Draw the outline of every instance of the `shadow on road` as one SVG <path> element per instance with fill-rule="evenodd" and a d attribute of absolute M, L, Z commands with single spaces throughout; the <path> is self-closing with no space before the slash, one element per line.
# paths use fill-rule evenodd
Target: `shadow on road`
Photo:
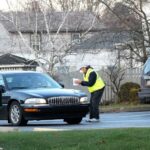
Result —
<path fill-rule="evenodd" d="M 62 126 L 60 127 L 71 126 L 76 126 L 81 125 L 79 126 L 86 125 L 86 123 L 81 122 L 80 124 L 76 124 L 74 125 L 68 124 L 64 122 L 57 123 L 57 121 L 54 122 L 53 120 L 51 123 L 51 121 L 44 123 L 43 122 L 41 123 L 37 121 L 38 122 L 31 123 L 33 122 L 29 122 L 26 126 L 12 126 L 12 125 L 7 123 L 3 124 L 0 124 L 0 127 L 51 127 L 56 126 L 54 127 L 58 127 Z"/>

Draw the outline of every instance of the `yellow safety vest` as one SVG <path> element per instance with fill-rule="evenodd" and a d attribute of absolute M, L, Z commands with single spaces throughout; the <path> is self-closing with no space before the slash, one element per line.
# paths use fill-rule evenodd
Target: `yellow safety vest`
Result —
<path fill-rule="evenodd" d="M 91 93 L 101 89 L 105 86 L 105 83 L 104 82 L 98 74 L 96 71 L 96 74 L 97 76 L 95 84 L 91 87 L 88 87 L 89 92 Z M 91 73 L 92 72 L 95 70 L 91 69 L 90 67 L 87 71 L 86 75 L 82 78 L 84 78 L 84 81 L 89 82 L 89 77 Z"/>

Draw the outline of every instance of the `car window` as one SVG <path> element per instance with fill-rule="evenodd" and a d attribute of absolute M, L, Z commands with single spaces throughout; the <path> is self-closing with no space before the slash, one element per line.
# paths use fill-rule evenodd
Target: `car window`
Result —
<path fill-rule="evenodd" d="M 144 75 L 150 75 L 150 59 L 149 57 L 144 66 Z"/>
<path fill-rule="evenodd" d="M 5 85 L 4 80 L 2 75 L 0 75 L 0 85 L 6 86 Z"/>
<path fill-rule="evenodd" d="M 27 74 L 27 73 L 22 74 L 24 73 L 20 73 L 18 74 L 9 74 L 5 75 L 5 78 L 9 89 L 22 89 L 39 88 L 61 88 L 59 84 L 50 77 L 47 75 L 39 73 L 31 73 Z"/>

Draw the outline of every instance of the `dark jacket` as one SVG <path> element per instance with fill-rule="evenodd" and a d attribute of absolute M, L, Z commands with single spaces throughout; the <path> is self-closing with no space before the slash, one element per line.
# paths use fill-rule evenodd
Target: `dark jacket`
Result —
<path fill-rule="evenodd" d="M 90 73 L 89 78 L 89 82 L 85 81 L 82 81 L 81 84 L 82 86 L 86 86 L 91 87 L 95 84 L 97 77 L 97 75 L 95 71 L 94 71 Z"/>

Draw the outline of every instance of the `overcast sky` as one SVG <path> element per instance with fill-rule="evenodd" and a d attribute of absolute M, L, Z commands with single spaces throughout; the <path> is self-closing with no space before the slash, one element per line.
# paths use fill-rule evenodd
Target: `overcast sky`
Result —
<path fill-rule="evenodd" d="M 29 0 L 0 0 L 0 10 L 2 10 L 6 11 L 10 10 L 9 8 L 11 7 L 11 10 L 17 9 L 21 8 L 20 7 L 20 4 L 23 6 L 26 2 L 27 1 Z M 147 2 L 144 8 L 144 9 L 149 16 L 150 16 L 150 8 L 149 10 L 150 6 L 150 3 L 148 5 Z M 150 0 L 148 1 L 150 2 Z M 8 5 L 9 3 L 9 7 Z"/>
<path fill-rule="evenodd" d="M 7 9 L 7 7 L 6 0 L 0 0 L 1 1 L 0 4 L 0 8 L 1 10 L 6 9 Z"/>
<path fill-rule="evenodd" d="M 17 7 L 19 7 L 19 3 L 22 3 L 22 4 L 26 2 L 26 0 L 0 0 L 0 10 L 5 10 L 6 11 L 9 10 L 8 4 L 9 4 L 10 7 L 11 7 L 11 9 L 14 9 L 15 8 L 16 9 Z M 20 2 L 18 3 L 18 2 Z M 8 3 L 7 2 L 8 2 Z M 17 5 L 18 4 L 18 5 Z"/>

